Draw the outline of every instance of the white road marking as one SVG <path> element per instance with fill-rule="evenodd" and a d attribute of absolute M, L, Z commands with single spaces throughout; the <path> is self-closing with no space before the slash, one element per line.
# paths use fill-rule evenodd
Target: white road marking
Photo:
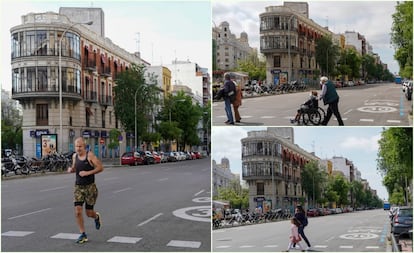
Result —
<path fill-rule="evenodd" d="M 70 233 L 59 233 L 55 235 L 50 238 L 59 239 L 67 239 L 74 240 L 78 239 L 79 235 L 80 234 Z"/>
<path fill-rule="evenodd" d="M 327 242 L 335 238 L 334 236 L 330 237 L 329 239 L 325 240 Z"/>
<path fill-rule="evenodd" d="M 354 247 L 351 245 L 342 245 L 338 247 L 343 249 L 347 248 L 345 249 L 351 249 Z"/>
<path fill-rule="evenodd" d="M 200 191 L 193 195 L 196 196 L 197 196 L 204 192 L 205 190 L 204 189 Z"/>
<path fill-rule="evenodd" d="M 157 182 L 161 182 L 166 181 L 169 179 L 167 178 L 160 178 L 162 179 L 158 179 Z"/>
<path fill-rule="evenodd" d="M 122 189 L 115 191 L 112 192 L 116 194 L 117 193 L 118 193 L 129 190 L 133 189 L 129 187 L 127 188 Z"/>
<path fill-rule="evenodd" d="M 275 248 L 280 246 L 277 245 L 266 245 L 263 247 L 268 248 Z"/>
<path fill-rule="evenodd" d="M 28 213 L 12 217 L 8 218 L 10 220 L 26 216 L 38 213 L 44 212 L 50 210 L 51 210 L 51 208 L 48 208 L 44 209 Z"/>
<path fill-rule="evenodd" d="M 138 242 L 143 238 L 133 237 L 126 237 L 120 236 L 117 236 L 113 237 L 106 242 L 126 243 L 134 244 Z"/>
<path fill-rule="evenodd" d="M 211 203 L 211 198 L 209 197 L 202 197 L 198 198 L 192 199 L 193 202 L 200 203 Z"/>
<path fill-rule="evenodd" d="M 255 246 L 251 245 L 244 245 L 240 246 L 240 248 L 252 248 Z"/>
<path fill-rule="evenodd" d="M 35 232 L 30 231 L 7 231 L 9 232 L 5 232 L 0 235 L 5 236 L 23 237 L 26 236 Z"/>
<path fill-rule="evenodd" d="M 379 249 L 379 246 L 368 246 L 365 248 L 370 249 Z"/>
<path fill-rule="evenodd" d="M 316 245 L 311 247 L 315 248 L 326 248 L 329 246 L 325 245 Z"/>
<path fill-rule="evenodd" d="M 218 246 L 214 248 L 221 249 L 219 248 L 223 249 L 225 248 L 229 248 L 232 246 L 225 245 L 223 246 Z"/>
<path fill-rule="evenodd" d="M 196 206 L 178 209 L 174 211 L 173 210 L 173 215 L 180 218 L 195 221 L 207 222 L 211 222 L 211 205 L 209 206 Z M 189 214 L 186 213 L 189 212 Z"/>
<path fill-rule="evenodd" d="M 175 240 L 171 240 L 167 245 L 167 246 L 174 247 L 192 248 L 199 248 L 201 246 L 201 242 L 191 241 L 185 241 Z"/>
<path fill-rule="evenodd" d="M 374 122 L 374 120 L 372 119 L 360 119 L 360 121 L 365 122 Z"/>
<path fill-rule="evenodd" d="M 64 186 L 61 187 L 58 187 L 45 189 L 38 191 L 40 192 L 44 192 L 56 190 L 61 189 L 68 188 Z"/>
<path fill-rule="evenodd" d="M 162 213 L 158 213 L 158 214 L 143 222 L 137 225 L 138 226 L 142 226 L 148 223 L 153 220 L 154 220 L 164 214 Z"/>
<path fill-rule="evenodd" d="M 276 116 L 262 116 L 259 118 L 265 119 L 269 119 L 276 118 Z"/>
<path fill-rule="evenodd" d="M 347 111 L 343 114 L 345 115 L 353 111 L 353 109 L 351 109 Z"/>
<path fill-rule="evenodd" d="M 388 123 L 401 123 L 401 121 L 399 120 L 387 120 Z"/>

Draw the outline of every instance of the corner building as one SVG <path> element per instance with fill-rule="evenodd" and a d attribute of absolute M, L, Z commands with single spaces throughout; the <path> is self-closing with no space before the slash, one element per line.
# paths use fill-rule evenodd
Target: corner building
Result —
<path fill-rule="evenodd" d="M 293 128 L 280 128 L 270 127 L 263 131 L 249 131 L 247 137 L 241 140 L 242 150 L 242 178 L 246 181 L 249 188 L 249 210 L 253 210 L 260 206 L 264 212 L 277 209 L 288 209 L 292 214 L 294 211 L 294 207 L 305 200 L 306 196 L 302 189 L 301 180 L 301 172 L 306 164 L 313 160 L 320 160 L 315 156 L 302 149 L 294 143 L 294 135 Z"/>
<path fill-rule="evenodd" d="M 113 104 L 113 90 L 115 78 L 119 73 L 128 69 L 132 63 L 150 65 L 139 58 L 139 53 L 131 54 L 114 44 L 107 38 L 103 37 L 103 11 L 99 8 L 82 8 L 76 10 L 79 18 L 91 16 L 92 20 L 83 20 L 82 24 L 93 20 L 93 28 L 77 23 L 81 20 L 70 20 L 67 16 L 53 12 L 39 13 L 32 13 L 22 16 L 22 24 L 11 28 L 12 52 L 11 56 L 12 74 L 12 98 L 19 101 L 23 109 L 23 154 L 32 157 L 41 157 L 41 134 L 57 134 L 57 151 L 62 153 L 74 150 L 74 139 L 80 136 L 85 138 L 90 149 L 99 157 L 107 157 L 126 150 L 127 145 L 133 145 L 133 134 L 122 132 L 122 139 L 121 150 L 110 152 L 106 147 L 109 142 L 109 131 L 114 128 L 121 129 L 121 125 L 115 116 Z M 62 133 L 60 129 L 59 52 L 61 40 L 62 114 Z M 90 11 L 94 15 L 87 15 Z"/>
<path fill-rule="evenodd" d="M 334 36 L 327 28 L 322 27 L 309 18 L 308 8 L 308 3 L 304 2 L 285 2 L 283 6 L 270 6 L 265 8 L 265 12 L 260 14 L 260 50 L 264 55 L 266 59 L 266 82 L 269 84 L 286 84 L 288 81 L 313 79 L 319 75 L 319 67 L 316 61 L 315 54 L 316 40 L 324 36 Z"/>

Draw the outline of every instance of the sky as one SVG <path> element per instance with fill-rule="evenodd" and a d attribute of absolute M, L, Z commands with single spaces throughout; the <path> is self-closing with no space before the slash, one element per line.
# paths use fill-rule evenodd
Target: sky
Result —
<path fill-rule="evenodd" d="M 388 199 L 388 194 L 385 187 L 382 184 L 382 177 L 377 171 L 377 165 L 378 141 L 381 137 L 382 127 L 294 127 L 294 143 L 303 149 L 309 152 L 315 152 L 316 156 L 322 159 L 328 159 L 334 156 L 339 156 L 351 160 L 361 173 L 361 177 L 367 180 L 371 188 L 377 190 L 377 194 L 380 199 Z M 212 128 L 212 157 L 217 164 L 221 164 L 221 159 L 225 157 L 229 159 L 230 163 L 230 168 L 232 172 L 242 175 L 241 148 L 241 139 L 247 136 L 247 132 L 251 131 L 266 130 L 266 127 L 217 127 Z"/>
<path fill-rule="evenodd" d="M 317 1 L 309 0 L 309 18 L 313 19 L 316 23 L 324 27 L 328 26 L 330 30 L 336 33 L 343 33 L 346 31 L 354 31 L 364 35 L 366 39 L 373 47 L 373 51 L 379 55 L 382 62 L 388 64 L 388 68 L 391 73 L 398 73 L 399 69 L 398 64 L 393 58 L 394 50 L 390 43 L 390 36 L 392 24 L 392 15 L 395 11 L 396 1 L 348 1 L 344 2 L 336 1 Z M 266 7 L 283 5 L 283 1 L 225 1 L 213 0 L 212 5 L 212 11 L 213 25 L 219 26 L 224 21 L 228 21 L 230 30 L 239 39 L 241 31 L 248 34 L 250 46 L 260 49 L 259 31 L 260 23 L 259 14 L 264 13 Z"/>
<path fill-rule="evenodd" d="M 152 65 L 171 64 L 174 59 L 197 63 L 200 67 L 207 68 L 211 74 L 211 3 L 207 1 L 141 1 L 137 0 L 119 1 L 59 1 L 55 0 L 43 1 L 1 0 L 0 5 L 1 45 L 0 55 L 2 62 L 2 66 L 0 74 L 0 84 L 4 90 L 11 90 L 10 28 L 21 24 L 21 16 L 32 12 L 37 13 L 50 11 L 58 13 L 60 7 L 86 7 L 103 8 L 105 21 L 105 36 L 115 44 L 131 53 L 140 51 L 143 59 Z"/>

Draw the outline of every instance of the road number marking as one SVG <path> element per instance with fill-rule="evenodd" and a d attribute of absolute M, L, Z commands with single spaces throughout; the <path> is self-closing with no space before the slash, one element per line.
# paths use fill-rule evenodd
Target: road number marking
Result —
<path fill-rule="evenodd" d="M 197 206 L 184 208 L 173 211 L 173 215 L 180 218 L 194 221 L 207 222 L 211 222 L 211 207 L 210 205 L 208 206 Z"/>

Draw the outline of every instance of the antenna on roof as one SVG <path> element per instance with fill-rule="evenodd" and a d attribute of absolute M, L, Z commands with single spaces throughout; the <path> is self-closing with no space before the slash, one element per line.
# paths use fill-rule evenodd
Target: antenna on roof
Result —
<path fill-rule="evenodd" d="M 140 32 L 137 32 L 136 34 L 137 38 L 135 40 L 136 42 L 137 52 L 140 52 Z"/>

